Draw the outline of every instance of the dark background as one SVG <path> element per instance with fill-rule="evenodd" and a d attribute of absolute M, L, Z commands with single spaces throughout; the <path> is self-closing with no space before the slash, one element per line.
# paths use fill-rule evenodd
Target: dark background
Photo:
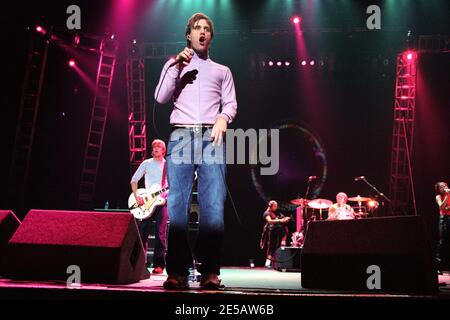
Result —
<path fill-rule="evenodd" d="M 405 50 L 420 35 L 449 34 L 450 4 L 446 1 L 265 1 L 239 3 L 235 1 L 131 1 L 57 1 L 16 2 L 14 6 L 1 12 L 1 24 L 5 33 L 2 44 L 3 75 L 1 101 L 1 125 L 0 140 L 2 153 L 0 170 L 1 188 L 1 209 L 15 209 L 17 204 L 7 202 L 8 176 L 29 39 L 36 24 L 65 28 L 67 5 L 79 4 L 82 14 L 82 31 L 98 35 L 115 33 L 120 43 L 120 53 L 113 84 L 113 89 L 95 195 L 95 208 L 101 208 L 107 200 L 112 208 L 125 208 L 129 192 L 129 166 L 125 62 L 127 45 L 134 39 L 140 42 L 184 41 L 184 24 L 194 12 L 201 11 L 209 15 L 215 23 L 215 34 L 210 53 L 212 59 L 231 68 L 235 82 L 238 101 L 238 115 L 231 128 L 269 128 L 283 124 L 291 124 L 303 129 L 282 129 L 280 136 L 280 172 L 272 177 L 252 176 L 250 165 L 229 165 L 227 180 L 231 196 L 226 202 L 226 233 L 223 262 L 228 265 L 247 265 L 249 258 L 263 259 L 258 247 L 263 222 L 261 217 L 269 197 L 286 204 L 291 199 L 304 195 L 308 175 L 317 175 L 321 183 L 314 196 L 332 200 L 340 190 L 350 195 L 374 196 L 372 190 L 362 182 L 354 182 L 354 177 L 363 175 L 382 192 L 388 191 L 395 81 L 396 54 Z M 93 95 L 87 85 L 67 64 L 70 54 L 51 44 L 49 54 L 35 137 L 25 208 L 16 213 L 22 218 L 30 208 L 76 209 L 82 162 Z M 449 53 L 419 55 L 419 68 L 417 102 L 417 123 L 414 140 L 413 164 L 418 210 L 429 222 L 430 238 L 436 239 L 437 209 L 434 200 L 434 183 L 439 180 L 449 181 L 449 98 Z M 146 61 L 146 76 L 148 123 L 148 141 L 156 137 L 168 140 L 170 105 L 157 106 L 153 127 L 153 93 L 165 59 Z M 74 51 L 79 67 L 95 81 L 98 55 L 82 51 Z M 369 31 L 366 27 L 366 7 L 371 4 L 379 4 L 382 13 L 381 30 Z M 299 50 L 294 27 L 289 20 L 294 13 L 302 17 L 303 42 L 306 49 Z M 315 154 L 310 137 L 318 141 L 326 157 L 326 166 L 322 165 Z M 268 60 L 292 62 L 289 67 L 267 67 Z M 302 59 L 316 61 L 316 66 L 299 66 Z M 238 219 L 233 209 L 231 198 L 236 206 Z M 285 206 L 286 214 L 293 207 Z"/>

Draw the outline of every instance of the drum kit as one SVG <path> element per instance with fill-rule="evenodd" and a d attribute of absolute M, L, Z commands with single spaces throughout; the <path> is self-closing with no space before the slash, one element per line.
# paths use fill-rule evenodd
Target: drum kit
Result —
<path fill-rule="evenodd" d="M 378 208 L 379 204 L 378 201 L 368 197 L 362 197 L 360 195 L 348 198 L 348 201 L 357 203 L 357 206 L 351 206 L 355 211 L 355 217 L 360 218 L 367 217 L 371 213 Z M 318 219 L 320 220 L 324 219 L 322 214 L 324 210 L 328 210 L 333 204 L 333 202 L 327 199 L 322 199 L 320 198 L 312 200 L 301 198 L 290 200 L 290 203 L 301 207 L 302 208 L 309 208 L 313 210 L 319 210 Z M 313 220 L 315 220 L 315 215 L 313 215 Z"/>
<path fill-rule="evenodd" d="M 327 211 L 327 219 L 328 217 L 328 210 L 333 204 L 333 202 L 327 199 L 322 199 L 320 198 L 312 200 L 301 198 L 290 200 L 290 203 L 297 206 L 296 226 L 296 230 L 292 235 L 292 240 L 291 245 L 299 247 L 303 245 L 306 228 L 307 224 L 311 221 L 324 219 L 323 211 Z M 379 204 L 377 200 L 367 197 L 362 197 L 360 195 L 346 199 L 351 202 L 356 202 L 358 206 L 352 206 L 354 212 L 350 215 L 342 215 L 337 217 L 338 220 L 345 219 L 357 219 L 364 218 L 371 214 L 378 208 Z"/>

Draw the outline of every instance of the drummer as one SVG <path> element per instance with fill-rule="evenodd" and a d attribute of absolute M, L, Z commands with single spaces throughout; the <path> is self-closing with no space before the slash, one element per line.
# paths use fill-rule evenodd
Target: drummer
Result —
<path fill-rule="evenodd" d="M 348 198 L 347 194 L 343 192 L 339 192 L 336 196 L 336 203 L 332 205 L 329 209 L 328 214 L 328 220 L 342 220 L 355 219 L 355 216 L 353 208 L 350 205 L 346 204 L 348 199 Z"/>

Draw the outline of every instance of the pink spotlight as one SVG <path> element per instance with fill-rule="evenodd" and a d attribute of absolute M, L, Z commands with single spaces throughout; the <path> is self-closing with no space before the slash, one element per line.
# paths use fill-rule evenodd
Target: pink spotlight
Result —
<path fill-rule="evenodd" d="M 281 66 L 282 65 L 281 61 L 278 61 L 277 64 L 277 66 Z"/>
<path fill-rule="evenodd" d="M 39 26 L 36 26 L 36 31 L 45 35 L 46 33 L 45 29 L 41 26 L 37 25 Z"/>
<path fill-rule="evenodd" d="M 285 61 L 285 66 L 290 66 L 290 62 L 289 61 Z"/>
<path fill-rule="evenodd" d="M 74 67 L 76 65 L 75 60 L 71 59 L 70 59 L 68 63 L 70 67 Z"/>
<path fill-rule="evenodd" d="M 296 24 L 296 25 L 300 24 L 301 20 L 302 19 L 298 16 L 293 16 L 291 19 L 292 23 Z"/>
<path fill-rule="evenodd" d="M 273 61 L 269 61 L 268 64 L 269 66 L 273 66 L 274 65 Z"/>
<path fill-rule="evenodd" d="M 314 66 L 315 64 L 315 60 L 311 60 L 310 63 L 311 66 Z"/>
<path fill-rule="evenodd" d="M 412 51 L 408 51 L 404 53 L 404 58 L 406 58 L 410 63 L 415 57 L 415 53 Z"/>
<path fill-rule="evenodd" d="M 305 66 L 306 65 L 306 61 L 304 59 L 301 63 L 302 66 Z"/>

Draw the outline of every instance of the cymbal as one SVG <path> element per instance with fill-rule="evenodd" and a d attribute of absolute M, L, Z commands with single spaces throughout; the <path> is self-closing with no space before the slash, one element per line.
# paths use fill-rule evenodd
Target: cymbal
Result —
<path fill-rule="evenodd" d="M 316 199 L 309 201 L 308 206 L 315 209 L 326 209 L 332 206 L 332 201 L 325 199 Z"/>
<path fill-rule="evenodd" d="M 306 204 L 311 200 L 300 198 L 296 199 L 294 199 L 290 201 L 291 204 L 298 205 L 304 205 Z"/>
<path fill-rule="evenodd" d="M 359 196 L 355 197 L 348 198 L 348 201 L 359 202 L 363 202 L 373 200 L 370 198 L 366 197 L 362 197 L 358 195 Z"/>

